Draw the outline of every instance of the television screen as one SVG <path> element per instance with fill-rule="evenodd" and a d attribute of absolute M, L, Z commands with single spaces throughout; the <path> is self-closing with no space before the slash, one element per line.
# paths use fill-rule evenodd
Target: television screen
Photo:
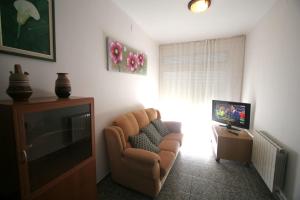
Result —
<path fill-rule="evenodd" d="M 235 126 L 242 128 L 249 129 L 250 119 L 250 109 L 251 105 L 246 103 L 225 101 L 213 100 L 212 105 L 212 119 L 215 121 L 226 124 L 228 127 Z"/>

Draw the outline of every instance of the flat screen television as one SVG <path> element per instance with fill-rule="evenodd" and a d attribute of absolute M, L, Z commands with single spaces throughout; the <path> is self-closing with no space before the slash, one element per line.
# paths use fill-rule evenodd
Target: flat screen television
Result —
<path fill-rule="evenodd" d="M 212 103 L 212 120 L 225 124 L 227 128 L 232 129 L 236 129 L 231 126 L 241 127 L 239 128 L 249 129 L 250 121 L 250 114 L 251 104 L 239 102 L 222 101 L 218 100 L 213 100 Z"/>

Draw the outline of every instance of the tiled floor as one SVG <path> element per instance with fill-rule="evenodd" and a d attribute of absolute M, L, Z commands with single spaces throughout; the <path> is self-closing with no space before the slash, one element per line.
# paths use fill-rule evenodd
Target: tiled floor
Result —
<path fill-rule="evenodd" d="M 183 146 L 171 171 L 160 193 L 156 199 L 159 200 L 273 200 L 272 196 L 268 189 L 253 167 L 246 167 L 242 164 L 237 162 L 222 160 L 219 164 L 215 160 L 208 142 L 206 141 L 199 144 Z M 147 200 L 152 198 L 150 198 L 132 190 L 125 188 L 113 182 L 110 176 L 108 176 L 98 184 L 98 195 L 100 200 Z M 200 146 L 203 153 L 198 156 L 187 152 L 197 152 L 197 147 L 200 151 Z M 188 146 L 189 151 L 186 151 Z"/>

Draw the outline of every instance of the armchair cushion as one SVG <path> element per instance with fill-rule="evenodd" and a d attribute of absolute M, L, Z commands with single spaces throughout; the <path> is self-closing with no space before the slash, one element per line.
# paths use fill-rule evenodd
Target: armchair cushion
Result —
<path fill-rule="evenodd" d="M 139 127 L 139 129 L 140 129 L 146 126 L 150 123 L 150 121 L 145 110 L 143 108 L 142 110 L 138 110 L 134 112 L 133 113 L 133 114 L 135 117 L 138 123 Z"/>
<path fill-rule="evenodd" d="M 158 118 L 158 115 L 157 110 L 156 110 L 152 108 L 147 108 L 149 109 L 145 109 L 146 112 L 150 121 L 152 121 Z"/>
<path fill-rule="evenodd" d="M 170 132 L 166 126 L 165 126 L 161 120 L 162 119 L 156 119 L 151 122 L 153 124 L 160 134 L 160 135 L 164 137 L 165 136 L 170 133 Z"/>
<path fill-rule="evenodd" d="M 157 153 L 150 152 L 146 150 L 140 149 L 131 148 L 127 148 L 123 153 L 123 157 L 124 156 L 129 159 L 135 160 L 145 164 L 152 164 L 152 165 L 156 162 L 160 162 L 160 158 Z"/>
<path fill-rule="evenodd" d="M 121 128 L 124 134 L 125 140 L 126 141 L 128 140 L 128 136 L 136 135 L 139 134 L 139 126 L 137 121 L 135 117 L 132 113 L 128 113 L 123 115 L 118 117 L 118 118 L 113 121 L 113 125 Z"/>
<path fill-rule="evenodd" d="M 151 142 L 157 146 L 158 146 L 160 142 L 162 139 L 162 137 L 156 129 L 153 124 L 150 123 L 145 127 L 140 130 L 145 133 L 148 138 L 149 138 Z"/>
<path fill-rule="evenodd" d="M 182 145 L 183 135 L 182 133 L 171 133 L 167 135 L 164 137 L 164 140 L 174 140 L 178 142 L 179 142 L 180 146 Z"/>
<path fill-rule="evenodd" d="M 181 124 L 180 122 L 170 121 L 165 121 L 163 122 L 166 127 L 167 127 L 170 132 L 175 133 L 180 133 L 181 131 Z"/>
<path fill-rule="evenodd" d="M 149 151 L 157 153 L 160 151 L 159 147 L 155 146 L 145 134 L 146 133 L 142 133 L 134 136 L 129 136 L 129 140 L 132 146 L 135 148 L 143 149 Z"/>
<path fill-rule="evenodd" d="M 178 141 L 172 140 L 168 140 L 164 139 L 159 145 L 160 150 L 168 151 L 174 153 L 176 156 L 179 150 L 180 146 L 180 145 Z"/>

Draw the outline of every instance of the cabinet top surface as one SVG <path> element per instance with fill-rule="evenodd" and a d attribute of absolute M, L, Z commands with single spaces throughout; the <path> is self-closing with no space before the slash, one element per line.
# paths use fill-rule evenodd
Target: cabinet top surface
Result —
<path fill-rule="evenodd" d="M 223 127 L 216 125 L 214 125 L 213 128 L 214 133 L 218 135 L 218 137 L 231 138 L 247 140 L 252 140 L 252 137 L 244 130 L 239 131 L 238 134 L 239 135 L 235 135 L 227 131 L 229 130 L 225 127 Z"/>
<path fill-rule="evenodd" d="M 42 103 L 55 103 L 53 102 L 67 103 L 74 100 L 82 100 L 87 99 L 85 100 L 92 99 L 94 98 L 90 97 L 72 97 L 66 98 L 48 97 L 42 97 L 40 98 L 34 98 L 30 99 L 27 101 L 23 101 L 17 102 L 10 100 L 2 100 L 0 101 L 0 105 L 10 106 L 21 105 L 26 105 Z"/>

